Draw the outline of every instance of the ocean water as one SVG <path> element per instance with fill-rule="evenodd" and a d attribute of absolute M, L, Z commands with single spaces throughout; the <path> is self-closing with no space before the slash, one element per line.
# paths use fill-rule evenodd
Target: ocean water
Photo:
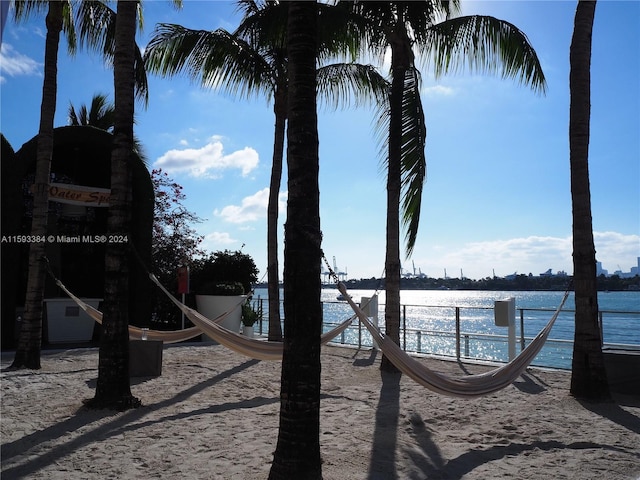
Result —
<path fill-rule="evenodd" d="M 447 356 L 456 356 L 456 310 L 459 316 L 461 334 L 460 343 L 461 356 L 469 358 L 504 362 L 508 361 L 508 351 L 507 328 L 494 326 L 494 302 L 512 297 L 516 300 L 516 353 L 532 339 L 547 323 L 562 300 L 563 291 L 469 291 L 447 290 L 401 290 L 401 345 L 408 351 Z M 601 314 L 604 345 L 640 348 L 640 292 L 599 292 L 598 304 Z M 533 365 L 570 369 L 573 345 L 575 310 L 574 297 L 571 293 L 560 314 L 543 349 L 534 361 Z M 336 289 L 322 289 L 322 296 L 325 331 L 352 315 L 352 310 L 346 302 L 337 300 L 339 293 Z M 338 342 L 371 346 L 371 336 L 355 322 Z M 378 324 L 384 326 L 384 290 L 378 293 Z M 357 302 L 376 293 L 372 290 L 350 290 L 351 297 Z M 267 289 L 257 289 L 254 298 L 262 298 L 266 307 Z"/>

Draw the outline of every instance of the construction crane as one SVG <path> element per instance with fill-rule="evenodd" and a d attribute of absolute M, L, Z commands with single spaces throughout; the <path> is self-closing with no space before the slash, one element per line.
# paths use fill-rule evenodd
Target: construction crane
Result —
<path fill-rule="evenodd" d="M 321 259 L 321 268 L 322 282 L 325 284 L 331 283 L 330 280 L 330 273 L 328 269 L 327 270 L 324 264 Z"/>
<path fill-rule="evenodd" d="M 346 267 L 344 272 L 340 271 L 340 270 L 337 265 L 336 258 L 337 257 L 333 256 L 333 265 L 335 274 L 337 275 L 339 280 L 345 280 L 347 275 L 346 271 Z"/>

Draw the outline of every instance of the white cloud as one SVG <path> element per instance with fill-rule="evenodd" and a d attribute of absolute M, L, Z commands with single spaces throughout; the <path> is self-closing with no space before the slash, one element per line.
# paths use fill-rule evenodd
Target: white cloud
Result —
<path fill-rule="evenodd" d="M 594 241 L 596 249 L 596 257 L 598 261 L 602 263 L 603 267 L 611 273 L 620 268 L 624 272 L 628 272 L 631 266 L 637 266 L 637 258 L 640 257 L 640 235 L 627 235 L 616 232 L 594 232 Z"/>
<path fill-rule="evenodd" d="M 200 148 L 173 149 L 167 152 L 156 160 L 154 166 L 165 170 L 171 173 L 177 173 L 184 172 L 191 176 L 215 178 L 219 177 L 224 170 L 235 169 L 241 170 L 242 176 L 246 176 L 259 165 L 259 157 L 257 151 L 249 147 L 228 154 L 224 153 L 223 145 L 219 137 L 211 137 L 208 143 Z"/>
<path fill-rule="evenodd" d="M 455 94 L 455 90 L 453 88 L 442 85 L 437 85 L 429 87 L 423 88 L 422 93 L 428 97 L 443 96 L 451 96 Z"/>
<path fill-rule="evenodd" d="M 555 272 L 562 270 L 569 274 L 573 274 L 572 237 L 531 236 L 520 238 L 468 243 L 456 248 L 447 245 L 434 247 L 428 252 L 421 252 L 414 257 L 415 267 L 420 267 L 424 273 L 432 277 L 442 277 L 446 268 L 448 276 L 459 277 L 461 268 L 466 277 L 478 279 L 493 275 L 494 269 L 497 276 L 505 276 L 513 273 L 538 275 L 550 268 Z M 603 268 L 612 272 L 620 267 L 624 272 L 628 272 L 632 266 L 637 266 L 637 258 L 640 254 L 640 235 L 627 235 L 614 232 L 594 232 L 597 260 L 602 263 Z"/>
<path fill-rule="evenodd" d="M 238 223 L 253 222 L 261 219 L 266 218 L 269 194 L 269 188 L 264 188 L 253 195 L 245 198 L 241 201 L 241 205 L 230 205 L 226 206 L 220 210 L 216 209 L 214 215 L 221 217 L 226 221 L 232 223 Z M 279 208 L 281 211 L 286 203 L 287 192 L 279 194 Z"/>
<path fill-rule="evenodd" d="M 40 75 L 40 68 L 42 64 L 39 63 L 27 56 L 15 51 L 11 44 L 3 43 L 0 49 L 0 82 L 3 84 L 6 80 L 5 76 L 21 76 Z"/>
<path fill-rule="evenodd" d="M 205 235 L 201 247 L 206 251 L 213 251 L 228 247 L 230 245 L 237 243 L 237 240 L 232 238 L 229 233 L 225 232 L 212 232 Z"/>

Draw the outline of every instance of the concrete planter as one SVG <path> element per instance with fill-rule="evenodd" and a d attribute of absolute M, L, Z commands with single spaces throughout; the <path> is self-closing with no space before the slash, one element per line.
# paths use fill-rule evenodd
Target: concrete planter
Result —
<path fill-rule="evenodd" d="M 203 295 L 196 295 L 196 301 L 197 311 L 211 320 L 214 320 L 227 311 L 231 311 L 230 313 L 221 324 L 223 327 L 236 333 L 240 332 L 242 308 L 241 308 L 242 300 L 247 298 L 247 295 L 231 296 Z"/>
<path fill-rule="evenodd" d="M 93 333 L 96 322 L 76 304 L 73 300 L 66 298 L 50 298 L 43 300 L 46 306 L 46 310 L 48 327 L 48 339 L 49 343 L 86 343 L 92 340 Z M 97 308 L 101 299 L 86 299 L 85 297 L 84 301 L 93 307 Z"/>
<path fill-rule="evenodd" d="M 254 337 L 254 327 L 252 326 L 243 326 L 243 335 L 244 335 L 250 338 Z"/>

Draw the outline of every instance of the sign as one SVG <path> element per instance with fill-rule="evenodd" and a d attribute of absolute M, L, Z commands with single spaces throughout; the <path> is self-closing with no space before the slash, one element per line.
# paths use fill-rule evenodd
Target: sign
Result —
<path fill-rule="evenodd" d="M 177 271 L 178 287 L 178 293 L 183 294 L 189 293 L 189 266 L 180 266 Z"/>
<path fill-rule="evenodd" d="M 49 201 L 89 207 L 108 207 L 110 198 L 110 189 L 83 186 L 70 184 L 50 183 L 49 188 Z"/>

